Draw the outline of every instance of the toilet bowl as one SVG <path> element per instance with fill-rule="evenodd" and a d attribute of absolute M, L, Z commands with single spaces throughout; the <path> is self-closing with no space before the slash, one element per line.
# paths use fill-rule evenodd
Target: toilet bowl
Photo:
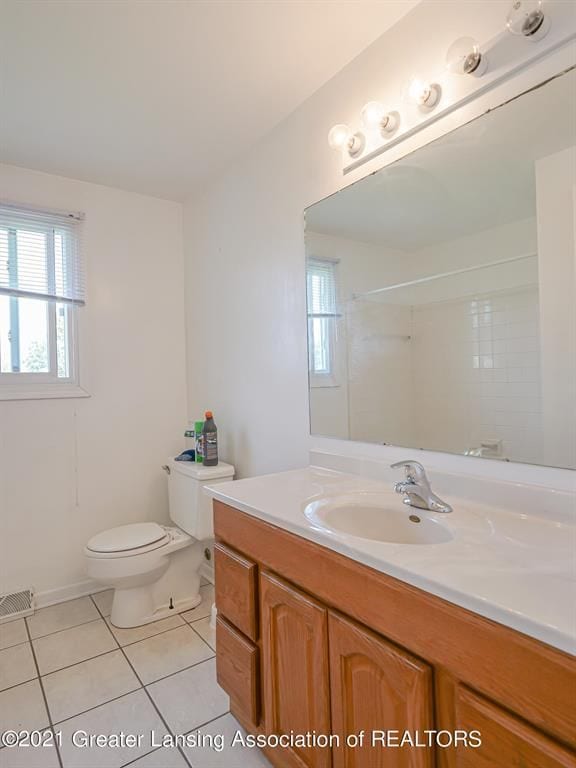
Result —
<path fill-rule="evenodd" d="M 199 587 L 200 578 L 199 571 L 203 553 L 201 543 L 177 528 L 170 528 L 151 523 L 141 523 L 108 530 L 92 538 L 84 550 L 87 574 L 93 579 L 115 589 L 110 620 L 114 626 L 126 628 L 145 624 L 194 607 L 200 602 Z M 134 546 L 134 542 L 144 540 L 147 535 L 150 540 L 146 543 Z"/>
<path fill-rule="evenodd" d="M 194 607 L 200 603 L 200 570 L 204 549 L 213 537 L 211 501 L 203 492 L 204 485 L 233 479 L 234 467 L 222 463 L 214 467 L 197 466 L 171 460 L 165 467 L 168 474 L 170 517 L 179 525 L 170 527 L 151 522 L 124 525 L 101 532 L 90 539 L 84 550 L 87 575 L 95 581 L 114 589 L 110 621 L 116 627 L 127 628 L 146 624 Z"/>

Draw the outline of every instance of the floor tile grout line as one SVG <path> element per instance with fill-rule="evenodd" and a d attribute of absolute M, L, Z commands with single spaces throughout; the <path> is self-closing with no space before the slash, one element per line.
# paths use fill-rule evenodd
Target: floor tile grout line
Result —
<path fill-rule="evenodd" d="M 27 638 L 26 640 L 20 641 L 4 647 L 0 649 L 0 654 L 4 651 L 8 650 L 27 643 L 30 642 Z M 1 628 L 2 624 L 0 624 Z"/>
<path fill-rule="evenodd" d="M 119 644 L 120 648 L 127 648 L 147 641 L 159 636 L 182 629 L 184 627 L 186 627 L 193 630 L 195 635 L 200 638 L 205 645 L 213 651 L 211 647 L 201 635 L 186 621 L 184 624 L 171 628 L 142 639 L 127 644 L 123 646 Z M 110 632 L 113 634 L 111 627 L 107 625 Z"/>
<path fill-rule="evenodd" d="M 59 727 L 75 718 L 86 714 L 105 705 L 113 702 L 130 695 L 140 690 L 144 687 L 140 684 L 138 686 L 131 690 L 125 692 L 119 695 L 95 705 L 69 716 L 55 722 L 54 727 Z M 139 679 L 137 682 L 140 683 Z"/>
<path fill-rule="evenodd" d="M 113 629 L 111 630 L 115 640 L 120 647 L 127 647 L 178 628 L 188 625 L 199 635 L 204 642 L 207 642 L 193 626 L 194 623 L 210 618 L 209 614 L 192 620 L 186 619 L 181 613 L 174 614 L 182 619 L 182 624 L 162 630 L 146 637 L 131 641 L 123 644 L 116 636 Z M 35 642 L 57 634 L 75 629 L 81 626 L 86 626 L 89 624 L 95 624 L 102 621 L 110 628 L 109 617 L 99 616 L 98 618 L 67 628 L 55 631 L 51 633 L 10 645 L 0 649 L 0 653 L 6 650 L 30 643 L 33 645 Z M 88 659 L 103 655 L 109 651 L 107 651 L 92 657 L 88 657 Z M 67 665 L 65 668 L 75 665 Z M 51 672 L 43 674 L 53 674 Z M 60 670 L 52 670 L 54 672 Z M 158 621 L 163 621 L 163 618 Z"/>
<path fill-rule="evenodd" d="M 8 691 L 15 689 L 21 685 L 25 685 L 39 679 L 40 675 L 36 673 L 36 676 L 7 687 L 0 689 L 0 695 Z M 35 663 L 36 672 L 38 673 L 38 668 Z"/>
<path fill-rule="evenodd" d="M 161 751 L 163 747 L 156 747 L 147 753 L 140 755 L 127 763 L 123 763 L 120 768 L 128 768 L 139 760 Z M 188 762 L 187 765 L 191 765 Z"/>
<path fill-rule="evenodd" d="M 191 624 L 190 626 L 192 630 L 202 639 L 204 643 L 209 646 L 214 653 L 215 654 L 216 652 L 216 648 L 211 645 L 210 644 Z"/>
<path fill-rule="evenodd" d="M 180 673 L 191 669 L 207 662 L 215 659 L 215 654 L 213 651 L 210 657 L 194 663 L 176 671 L 168 674 L 144 684 L 145 687 L 150 686 L 174 676 Z"/>
<path fill-rule="evenodd" d="M 126 643 L 121 643 L 117 637 L 116 639 L 120 647 L 128 647 L 144 641 L 167 633 L 174 630 L 179 629 L 184 626 L 190 626 L 184 619 L 182 624 L 162 630 L 146 637 Z M 115 631 L 109 626 L 108 622 L 106 622 L 113 635 Z"/>
<path fill-rule="evenodd" d="M 230 709 L 225 712 L 207 721 L 202 723 L 186 732 L 182 735 L 187 736 L 203 728 L 204 728 L 218 720 L 231 714 Z M 128 763 L 123 764 L 122 768 L 128 768 L 139 760 L 163 749 L 164 747 L 160 746 L 143 755 L 141 755 L 135 758 Z M 184 754 L 183 756 L 186 762 L 191 768 L 194 768 Z"/>
<path fill-rule="evenodd" d="M 59 629 L 54 630 L 38 636 L 32 637 L 29 631 L 28 619 L 32 618 L 35 614 L 29 617 L 24 617 L 21 619 L 15 619 L 14 621 L 23 620 L 26 628 L 29 639 L 20 643 L 16 643 L 6 648 L 0 649 L 0 651 L 23 644 L 26 642 L 31 642 L 81 626 L 100 620 L 106 620 L 110 618 L 110 614 L 103 614 L 92 597 L 102 593 L 99 592 L 82 596 L 89 598 L 98 612 L 98 617 L 89 619 L 73 625 Z M 208 618 L 210 614 L 193 619 L 186 619 L 184 613 L 195 610 L 195 608 L 185 610 L 174 614 L 179 616 L 188 624 Z M 72 598 L 72 600 L 53 604 L 56 605 L 63 605 L 67 602 L 82 598 Z M 52 605 L 38 609 L 38 611 L 53 607 Z M 201 585 L 200 589 L 211 586 L 211 584 Z M 14 622 L 6 622 L 9 624 Z"/>
<path fill-rule="evenodd" d="M 26 629 L 34 662 L 38 676 L 38 681 L 43 699 L 50 728 L 54 736 L 54 725 L 50 710 L 39 667 L 35 651 L 31 639 L 30 631 L 27 623 L 25 622 Z M 60 768 L 63 768 L 63 763 L 57 738 L 54 738 L 54 742 L 58 761 Z"/>
<path fill-rule="evenodd" d="M 78 661 L 56 669 L 46 672 L 41 673 L 41 677 L 48 677 L 52 675 L 56 674 L 62 671 L 67 670 L 79 665 L 107 655 L 111 653 L 117 652 L 120 648 L 116 647 L 110 649 Z"/>
<path fill-rule="evenodd" d="M 140 677 L 135 673 L 137 680 L 140 684 L 138 687 L 107 700 L 74 714 L 55 722 L 55 725 L 59 725 L 80 715 L 82 715 L 104 705 L 117 700 L 148 686 L 164 680 L 211 660 L 215 658 L 215 655 L 208 658 L 188 666 L 145 684 L 141 682 Z M 22 685 L 37 680 L 38 678 L 37 677 L 18 685 Z M 115 653 L 123 649 L 119 648 L 107 653 Z M 79 662 L 66 668 L 67 669 L 85 662 Z M 41 677 L 46 677 L 55 673 L 50 673 Z M 132 670 L 134 671 L 132 665 L 128 662 Z M 100 656 L 105 656 L 105 653 Z"/>
<path fill-rule="evenodd" d="M 170 735 L 173 737 L 175 735 L 157 706 L 153 698 L 139 675 L 122 647 L 120 649 L 137 679 L 141 684 L 145 693 L 150 703 Z M 191 768 L 193 767 L 186 757 L 182 749 L 178 746 L 178 750 L 186 764 Z M 110 627 L 106 623 L 106 625 L 111 635 L 112 633 Z M 94 600 L 93 602 L 99 612 L 100 611 Z"/>
<path fill-rule="evenodd" d="M 57 669 L 46 672 L 39 673 L 36 677 L 25 680 L 3 689 L 0 692 L 8 691 L 31 682 L 40 678 L 45 678 L 80 665 L 119 651 L 124 647 L 129 647 L 143 641 L 156 637 L 184 626 L 188 626 L 193 630 L 195 634 L 210 650 L 212 654 L 210 657 L 199 661 L 144 684 L 142 685 L 150 685 L 192 668 L 204 662 L 212 660 L 215 656 L 215 650 L 190 624 L 182 624 L 181 626 L 172 628 L 135 642 L 122 646 L 115 647 L 101 653 L 94 655 Z M 18 645 L 24 645 L 29 644 L 33 650 L 32 643 L 28 641 Z M 38 673 L 39 671 L 39 666 L 35 665 Z"/>
<path fill-rule="evenodd" d="M 85 627 L 91 624 L 95 624 L 101 622 L 102 620 L 100 616 L 85 622 L 52 632 L 48 634 L 37 637 L 31 639 L 31 642 L 34 643 L 56 635 L 61 634 L 65 632 L 70 632 L 77 629 L 81 627 Z"/>
<path fill-rule="evenodd" d="M 200 617 L 193 619 L 186 619 L 184 615 L 183 614 L 181 615 L 183 619 L 188 625 L 192 625 L 192 624 L 205 619 L 210 618 L 210 613 L 205 616 Z"/>
<path fill-rule="evenodd" d="M 23 641 L 7 647 L 0 650 L 0 654 L 4 651 L 12 649 L 22 645 L 30 644 L 31 641 L 27 639 Z"/>
<path fill-rule="evenodd" d="M 79 622 L 78 624 L 74 624 L 68 627 L 64 627 L 60 629 L 54 630 L 45 634 L 40 635 L 36 637 L 32 637 L 30 631 L 28 624 L 28 619 L 33 617 L 25 617 L 24 621 L 25 621 L 26 626 L 31 642 L 42 639 L 46 637 L 76 628 L 99 620 L 104 617 L 100 614 L 96 618 L 92 618 L 86 621 Z M 65 603 L 59 603 L 58 605 L 62 605 Z"/>
<path fill-rule="evenodd" d="M 202 723 L 188 731 L 186 731 L 184 735 L 186 736 L 205 727 L 222 718 L 232 714 L 229 708 L 227 711 L 222 714 L 216 716 L 207 721 Z"/>

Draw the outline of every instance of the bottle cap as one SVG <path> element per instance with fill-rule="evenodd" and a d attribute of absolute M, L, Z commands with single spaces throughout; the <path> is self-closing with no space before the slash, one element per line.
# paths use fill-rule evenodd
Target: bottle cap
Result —
<path fill-rule="evenodd" d="M 212 411 L 206 411 L 205 413 L 205 417 L 206 419 L 210 419 L 213 418 L 213 414 Z"/>

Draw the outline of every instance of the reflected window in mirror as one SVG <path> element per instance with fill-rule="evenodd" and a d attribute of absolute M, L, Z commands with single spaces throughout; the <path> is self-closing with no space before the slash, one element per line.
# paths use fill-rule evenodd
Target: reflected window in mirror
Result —
<path fill-rule="evenodd" d="M 338 386 L 337 364 L 338 356 L 338 288 L 337 273 L 338 265 L 336 261 L 308 257 L 306 275 L 307 285 L 308 329 L 309 373 L 311 386 L 322 387 Z"/>

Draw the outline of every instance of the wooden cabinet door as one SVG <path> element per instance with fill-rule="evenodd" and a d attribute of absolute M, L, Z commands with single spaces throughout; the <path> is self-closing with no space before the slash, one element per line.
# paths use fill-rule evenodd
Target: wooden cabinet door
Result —
<path fill-rule="evenodd" d="M 323 606 L 277 577 L 263 572 L 260 579 L 262 661 L 264 687 L 264 707 L 265 729 L 267 734 L 305 734 L 310 731 L 328 735 L 330 731 L 327 612 Z M 276 765 L 284 765 L 296 768 L 328 768 L 332 765 L 330 748 L 276 748 L 273 755 L 269 755 Z"/>
<path fill-rule="evenodd" d="M 480 731 L 482 744 L 477 748 L 461 748 L 449 750 L 446 756 L 450 758 L 447 763 L 458 768 L 576 768 L 576 754 L 548 737 L 502 708 L 462 685 L 456 685 L 454 702 L 455 706 L 454 724 L 449 726 L 451 730 Z"/>
<path fill-rule="evenodd" d="M 331 700 L 333 732 L 339 736 L 340 746 L 333 750 L 334 768 L 429 768 L 434 765 L 434 748 L 405 746 L 399 747 L 385 747 L 380 744 L 373 744 L 371 738 L 373 732 L 391 730 L 416 732 L 434 728 L 432 671 L 428 665 L 367 629 L 330 611 L 329 626 Z M 355 748 L 346 745 L 346 737 L 364 730 L 365 744 Z"/>

